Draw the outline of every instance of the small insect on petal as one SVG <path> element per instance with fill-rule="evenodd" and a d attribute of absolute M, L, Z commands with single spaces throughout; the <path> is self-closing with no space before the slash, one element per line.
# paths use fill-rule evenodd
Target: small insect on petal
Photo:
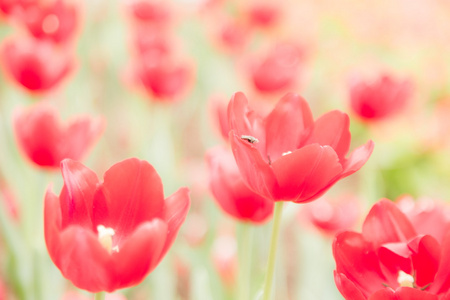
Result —
<path fill-rule="evenodd" d="M 252 136 L 246 135 L 241 135 L 241 139 L 245 140 L 252 144 L 257 143 L 260 141 L 256 138 Z"/>

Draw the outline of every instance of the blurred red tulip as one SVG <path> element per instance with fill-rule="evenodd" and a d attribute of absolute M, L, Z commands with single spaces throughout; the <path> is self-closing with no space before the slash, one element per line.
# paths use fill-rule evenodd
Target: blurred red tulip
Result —
<path fill-rule="evenodd" d="M 150 96 L 157 101 L 174 101 L 180 98 L 189 88 L 191 84 L 194 72 L 190 64 L 183 62 L 174 62 L 170 57 L 165 59 L 157 60 L 152 59 L 148 60 L 143 59 L 136 63 L 136 75 Z"/>
<path fill-rule="evenodd" d="M 339 232 L 350 229 L 355 225 L 358 219 L 360 210 L 359 208 L 357 199 L 351 196 L 343 196 L 336 199 L 331 199 L 327 197 L 323 197 L 311 203 L 305 204 L 299 214 L 300 221 L 307 221 L 324 234 L 328 236 L 333 237 Z"/>
<path fill-rule="evenodd" d="M 289 43 L 281 43 L 272 48 L 266 56 L 252 62 L 250 69 L 251 77 L 253 83 L 256 89 L 263 93 L 279 92 L 293 87 L 297 83 L 301 69 L 301 63 L 304 56 L 304 51 L 296 45 Z"/>
<path fill-rule="evenodd" d="M 314 121 L 308 103 L 298 95 L 291 93 L 284 96 L 269 115 L 263 118 L 249 108 L 247 99 L 244 94 L 239 92 L 233 95 L 228 108 L 228 116 L 231 129 L 230 134 L 230 141 L 236 161 L 244 180 L 251 189 L 264 197 L 277 201 L 309 202 L 318 198 L 339 180 L 352 174 L 361 168 L 369 158 L 373 150 L 373 142 L 371 141 L 353 151 L 349 158 L 345 158 L 350 146 L 351 136 L 349 130 L 349 118 L 346 114 L 339 111 L 331 111 Z"/>
<path fill-rule="evenodd" d="M 450 295 L 449 285 L 450 279 L 450 271 L 448 267 L 450 258 L 450 237 L 448 233 L 441 243 L 430 235 L 418 234 L 408 218 L 390 201 L 386 199 L 380 201 L 373 206 L 364 223 L 361 233 L 347 231 L 336 236 L 333 245 L 333 252 L 336 263 L 335 282 L 342 295 L 349 300 L 406 299 L 449 299 Z"/>
<path fill-rule="evenodd" d="M 40 4 L 29 7 L 26 12 L 26 17 L 24 21 L 30 33 L 35 37 L 43 40 L 48 39 L 56 43 L 64 43 L 72 38 L 80 24 L 80 8 L 75 1 L 61 0 L 53 0 L 52 2 L 40 3 Z"/>
<path fill-rule="evenodd" d="M 442 242 L 445 236 L 450 229 L 450 207 L 444 203 L 428 198 L 419 199 L 415 201 L 411 196 L 403 196 L 396 200 L 397 207 L 406 215 L 413 225 L 418 234 L 423 234 L 430 235 L 440 242 Z"/>
<path fill-rule="evenodd" d="M 155 0 L 127 0 L 128 8 L 134 20 L 140 22 L 155 26 L 168 25 L 171 23 L 173 17 L 172 13 L 172 9 L 167 1 Z"/>
<path fill-rule="evenodd" d="M 17 110 L 13 121 L 13 125 L 16 139 L 20 148 L 28 158 L 38 166 L 46 167 L 59 168 L 61 160 L 68 158 L 80 160 L 100 137 L 103 132 L 105 126 L 105 122 L 103 118 L 94 118 L 87 116 L 80 116 L 70 121 L 66 124 L 62 124 L 57 111 L 53 108 L 44 104 L 39 104 L 29 108 Z"/>
<path fill-rule="evenodd" d="M 233 52 L 241 51 L 249 41 L 250 37 L 250 29 L 245 23 L 238 20 L 230 19 L 222 21 L 217 30 L 218 31 L 216 34 L 218 37 L 219 46 L 226 51 Z"/>
<path fill-rule="evenodd" d="M 15 17 L 22 19 L 28 7 L 36 5 L 36 4 L 38 0 L 0 0 L 0 15 L 2 14 L 6 16 Z"/>
<path fill-rule="evenodd" d="M 250 222 L 258 224 L 267 221 L 273 213 L 274 203 L 271 199 L 266 199 L 260 196 L 248 188 L 244 182 L 231 152 L 223 147 L 218 147 L 209 150 L 206 155 L 210 173 L 210 189 L 215 199 L 221 208 L 229 215 L 243 222 Z"/>
<path fill-rule="evenodd" d="M 247 9 L 247 13 L 250 24 L 255 27 L 268 28 L 275 25 L 279 19 L 280 15 L 280 7 L 278 3 L 269 2 L 253 1 Z"/>
<path fill-rule="evenodd" d="M 383 119 L 391 116 L 399 112 L 404 109 L 408 101 L 412 95 L 412 83 L 408 80 L 399 80 L 387 74 L 382 74 L 378 79 L 372 82 L 369 82 L 361 80 L 354 82 L 350 87 L 350 103 L 353 110 L 361 119 L 368 121 L 373 121 Z"/>
<path fill-rule="evenodd" d="M 41 41 L 28 38 L 15 38 L 3 42 L 0 52 L 0 60 L 6 74 L 23 87 L 30 92 L 44 92 L 50 90 L 63 80 L 74 67 L 74 60 L 71 53 L 57 47 L 49 42 Z"/>
<path fill-rule="evenodd" d="M 132 158 L 115 164 L 105 172 L 104 181 L 100 182 L 95 173 L 80 163 L 69 159 L 64 160 L 61 164 L 64 186 L 59 197 L 48 190 L 45 197 L 44 221 L 46 245 L 51 258 L 63 275 L 79 288 L 92 292 L 105 291 L 109 292 L 139 284 L 160 262 L 173 243 L 180 227 L 186 217 L 190 204 L 188 188 L 182 188 L 164 200 L 163 187 L 160 177 L 148 162 Z"/>

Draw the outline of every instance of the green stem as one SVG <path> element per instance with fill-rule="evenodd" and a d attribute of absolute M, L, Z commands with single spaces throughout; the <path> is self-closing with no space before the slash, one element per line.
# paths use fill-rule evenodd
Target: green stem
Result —
<path fill-rule="evenodd" d="M 106 292 L 100 292 L 95 294 L 95 298 L 93 299 L 98 300 L 104 300 L 106 295 Z"/>
<path fill-rule="evenodd" d="M 241 231 L 241 235 L 239 244 L 240 248 L 239 259 L 240 260 L 239 267 L 239 277 L 238 299 L 241 300 L 247 300 L 249 299 L 251 283 L 250 281 L 251 259 L 252 238 L 253 226 L 250 224 L 242 224 Z"/>
<path fill-rule="evenodd" d="M 276 255 L 277 246 L 279 233 L 280 229 L 281 219 L 283 205 L 284 201 L 279 201 L 275 203 L 273 225 L 271 237 L 271 241 L 268 260 L 265 280 L 264 285 L 263 300 L 267 300 L 271 299 L 272 286 L 274 274 Z"/>

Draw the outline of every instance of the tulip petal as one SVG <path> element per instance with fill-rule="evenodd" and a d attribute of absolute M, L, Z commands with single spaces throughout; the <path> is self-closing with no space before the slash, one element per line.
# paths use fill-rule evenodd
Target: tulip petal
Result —
<path fill-rule="evenodd" d="M 438 300 L 437 296 L 421 290 L 413 288 L 407 287 L 401 287 L 395 290 L 390 288 L 386 288 L 378 291 L 371 296 L 370 296 L 369 300 Z"/>
<path fill-rule="evenodd" d="M 139 224 L 152 219 L 160 215 L 163 210 L 164 199 L 163 186 L 160 177 L 152 166 L 147 162 L 135 158 L 131 158 L 118 163 L 105 172 L 104 181 L 96 193 L 94 203 L 94 226 L 101 225 L 113 228 L 116 233 L 117 242 L 120 246 L 122 237 L 129 235 Z"/>
<path fill-rule="evenodd" d="M 353 282 L 349 280 L 345 274 L 334 271 L 334 277 L 335 283 L 339 291 L 343 297 L 347 300 L 366 300 L 366 298 Z"/>
<path fill-rule="evenodd" d="M 311 134 L 305 144 L 312 144 L 317 143 L 321 145 L 328 145 L 333 148 L 338 156 L 340 161 L 344 161 L 350 146 L 351 136 L 349 129 L 349 125 L 350 123 L 348 115 L 342 112 L 336 110 L 326 113 L 314 122 L 314 128 Z"/>
<path fill-rule="evenodd" d="M 438 294 L 446 293 L 450 288 L 450 267 L 449 269 L 450 263 L 450 232 L 448 232 L 445 237 L 441 245 L 441 257 L 439 266 L 433 283 L 428 291 L 431 293 Z"/>
<path fill-rule="evenodd" d="M 215 199 L 221 208 L 228 214 L 241 221 L 249 221 L 255 223 L 264 222 L 273 213 L 274 201 L 262 197 L 250 190 L 244 182 L 231 152 L 222 147 L 210 149 L 206 155 L 210 172 L 210 189 Z"/>
<path fill-rule="evenodd" d="M 302 143 L 307 137 L 314 123 L 311 111 L 307 102 L 301 97 L 293 93 L 287 93 L 278 103 L 272 112 L 265 118 L 266 126 L 266 151 L 271 160 L 274 161 L 278 159 L 284 153 L 298 149 Z"/>
<path fill-rule="evenodd" d="M 426 234 L 425 236 L 418 237 L 412 240 L 408 243 L 408 247 L 413 253 L 412 257 L 412 261 L 414 266 L 415 272 L 415 281 L 416 285 L 420 287 L 424 287 L 433 282 L 439 265 L 441 248 L 439 244 L 435 238 Z"/>
<path fill-rule="evenodd" d="M 98 179 L 95 173 L 80 163 L 70 159 L 66 159 L 61 162 L 61 169 L 64 180 L 64 186 L 60 195 L 60 201 L 62 216 L 62 224 L 63 228 L 71 224 L 77 224 L 92 229 L 92 205 L 95 191 L 98 183 Z"/>
<path fill-rule="evenodd" d="M 367 143 L 355 149 L 350 155 L 350 157 L 343 162 L 343 172 L 341 178 L 346 177 L 354 173 L 360 169 L 367 161 L 371 155 L 373 151 L 374 147 L 374 143 L 372 141 L 368 141 Z"/>
<path fill-rule="evenodd" d="M 229 125 L 231 130 L 234 130 L 235 134 L 240 137 L 245 136 L 250 136 L 255 138 L 259 141 L 252 145 L 259 150 L 265 158 L 266 144 L 266 138 L 263 120 L 257 113 L 249 108 L 247 99 L 243 93 L 239 92 L 233 95 L 228 106 L 228 119 Z"/>
<path fill-rule="evenodd" d="M 161 220 L 155 218 L 152 222 L 143 222 L 124 242 L 118 253 L 112 253 L 114 268 L 114 274 L 112 280 L 115 284 L 106 291 L 111 292 L 117 289 L 132 286 L 137 284 L 144 280 L 145 276 L 157 266 L 166 241 L 166 236 L 168 229 L 167 225 Z"/>
<path fill-rule="evenodd" d="M 81 159 L 87 151 L 96 141 L 99 138 L 103 131 L 105 126 L 105 120 L 101 118 L 94 119 L 90 117 L 83 117 L 73 121 L 67 129 L 65 135 L 66 139 L 65 144 L 65 148 L 64 152 L 66 156 L 71 158 L 77 160 Z"/>
<path fill-rule="evenodd" d="M 173 243 L 181 226 L 185 219 L 189 210 L 191 201 L 189 195 L 189 189 L 185 187 L 181 188 L 169 197 L 164 200 L 165 204 L 164 209 L 162 213 L 162 218 L 167 224 L 167 235 L 165 244 L 161 254 L 160 261 Z"/>
<path fill-rule="evenodd" d="M 14 115 L 14 130 L 17 141 L 21 148 L 33 162 L 41 166 L 58 166 L 62 158 L 58 146 L 59 142 L 62 138 L 62 133 L 60 129 L 59 119 L 58 119 L 55 111 L 50 107 L 42 105 L 32 109 L 25 109 L 17 110 Z"/>
<path fill-rule="evenodd" d="M 70 226 L 61 232 L 59 243 L 59 251 L 57 254 L 55 263 L 58 267 L 63 275 L 79 288 L 94 293 L 107 290 L 108 291 L 113 290 L 115 283 L 111 280 L 111 276 L 114 266 L 112 262 L 111 256 L 100 244 L 97 237 L 93 231 L 77 226 Z"/>
<path fill-rule="evenodd" d="M 312 144 L 304 147 L 289 154 L 283 156 L 271 164 L 280 188 L 275 189 L 276 199 L 290 200 L 298 203 L 313 200 L 321 195 L 316 194 L 323 189 L 331 187 L 330 183 L 342 173 L 342 168 L 338 158 L 332 147 L 328 146 L 321 146 L 317 144 Z"/>
<path fill-rule="evenodd" d="M 61 211 L 59 198 L 51 192 L 50 187 L 46 191 L 44 203 L 44 231 L 46 246 L 52 260 L 56 265 L 57 258 L 59 254 L 59 233 L 61 229 L 62 224 L 61 217 Z"/>
<path fill-rule="evenodd" d="M 235 159 L 243 179 L 250 188 L 251 189 L 263 197 L 270 199 L 274 199 L 273 192 L 278 185 L 273 171 L 271 167 L 261 156 L 260 152 L 251 144 L 243 140 L 231 130 L 230 135 L 230 141 Z"/>
<path fill-rule="evenodd" d="M 383 199 L 375 204 L 370 211 L 363 224 L 362 233 L 366 240 L 372 242 L 375 248 L 387 243 L 406 242 L 410 239 L 416 236 L 415 230 L 408 219 L 397 207 L 394 203 L 387 199 Z"/>
<path fill-rule="evenodd" d="M 384 287 L 384 284 L 390 284 L 385 277 L 380 267 L 377 255 L 371 247 L 371 244 L 364 240 L 363 236 L 361 234 L 353 232 L 344 232 L 337 235 L 333 243 L 333 253 L 336 263 L 336 272 L 339 274 L 344 274 L 357 288 L 366 297 L 367 297 L 376 291 Z"/>

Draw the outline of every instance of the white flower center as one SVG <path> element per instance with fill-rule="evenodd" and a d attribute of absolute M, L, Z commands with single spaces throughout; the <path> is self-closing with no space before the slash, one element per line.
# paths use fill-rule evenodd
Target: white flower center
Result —
<path fill-rule="evenodd" d="M 405 287 L 414 287 L 414 277 L 402 271 L 399 271 L 397 279 L 397 283 L 398 282 L 400 286 Z"/>
<path fill-rule="evenodd" d="M 119 252 L 119 249 L 117 245 L 113 247 L 113 243 L 112 238 L 115 234 L 115 232 L 113 228 L 102 226 L 104 225 L 98 225 L 97 228 L 98 235 L 98 239 L 103 248 L 105 248 L 110 254 L 113 252 Z"/>

